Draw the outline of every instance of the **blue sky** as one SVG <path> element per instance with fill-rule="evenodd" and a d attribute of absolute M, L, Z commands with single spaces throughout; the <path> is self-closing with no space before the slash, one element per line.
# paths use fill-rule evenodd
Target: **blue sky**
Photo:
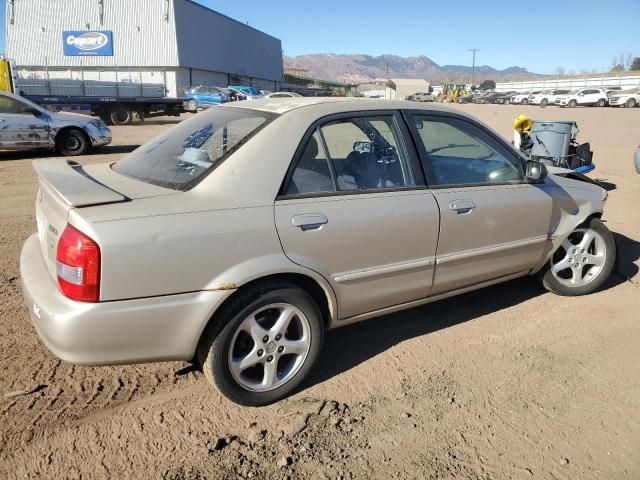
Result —
<path fill-rule="evenodd" d="M 559 65 L 568 71 L 609 69 L 613 55 L 630 54 L 640 57 L 640 0 L 611 0 L 606 2 L 590 0 L 539 0 L 529 3 L 501 0 L 488 2 L 463 0 L 446 1 L 400 0 L 389 2 L 326 0 L 319 2 L 306 2 L 287 0 L 243 3 L 209 0 L 199 0 L 200 3 L 253 26 L 281 39 L 285 54 L 293 56 L 308 53 L 361 53 L 374 55 L 393 54 L 404 56 L 426 55 L 439 64 L 471 64 L 470 48 L 479 48 L 476 64 L 486 64 L 500 69 L 515 65 L 540 73 L 552 73 Z M 0 0 L 0 27 L 4 33 L 5 0 Z M 0 35 L 0 52 L 4 52 L 4 35 Z"/>

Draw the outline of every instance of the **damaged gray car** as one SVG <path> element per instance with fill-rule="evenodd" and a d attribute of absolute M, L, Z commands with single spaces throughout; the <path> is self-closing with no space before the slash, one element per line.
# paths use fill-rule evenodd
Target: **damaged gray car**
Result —
<path fill-rule="evenodd" d="M 50 111 L 22 97 L 5 92 L 0 92 L 0 150 L 20 150 L 43 149 L 55 150 L 59 154 L 66 156 L 74 156 L 88 153 L 92 148 L 109 144 L 112 138 L 111 131 L 102 120 L 85 115 Z"/>

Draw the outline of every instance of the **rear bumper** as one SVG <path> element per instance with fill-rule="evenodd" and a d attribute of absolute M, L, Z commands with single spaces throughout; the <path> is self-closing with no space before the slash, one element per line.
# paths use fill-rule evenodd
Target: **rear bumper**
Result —
<path fill-rule="evenodd" d="M 23 247 L 20 260 L 20 268 L 23 293 L 32 321 L 39 336 L 52 353 L 70 363 L 95 365 L 172 360 L 190 360 L 193 356 L 201 333 L 208 320 L 216 309 L 233 291 L 207 291 L 140 299 L 94 303 L 76 302 L 63 296 L 49 274 L 41 254 L 37 233 L 28 238 Z"/>

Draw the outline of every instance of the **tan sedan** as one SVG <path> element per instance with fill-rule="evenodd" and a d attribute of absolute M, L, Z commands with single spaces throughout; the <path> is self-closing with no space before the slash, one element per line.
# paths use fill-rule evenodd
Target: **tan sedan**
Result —
<path fill-rule="evenodd" d="M 53 353 L 67 361 L 84 365 L 198 359 L 206 375 L 230 400 L 247 405 L 264 405 L 289 395 L 315 366 L 326 330 L 528 275 L 538 274 L 547 289 L 562 295 L 582 295 L 599 288 L 612 270 L 616 253 L 612 235 L 601 221 L 607 192 L 587 178 L 566 170 L 549 171 L 540 163 L 529 161 L 496 133 L 470 116 L 441 107 L 402 101 L 292 98 L 238 103 L 208 110 L 182 123 L 114 164 L 83 166 L 62 161 L 35 161 L 40 180 L 36 201 L 37 232 L 24 243 L 21 259 L 23 290 L 37 332 Z"/>

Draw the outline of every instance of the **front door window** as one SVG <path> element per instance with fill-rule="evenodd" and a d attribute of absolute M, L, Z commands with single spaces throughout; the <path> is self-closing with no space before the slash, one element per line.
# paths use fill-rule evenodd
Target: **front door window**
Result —
<path fill-rule="evenodd" d="M 489 135 L 470 123 L 451 117 L 438 117 L 414 116 L 413 120 L 424 149 L 424 159 L 427 164 L 430 187 L 441 187 L 455 185 L 479 185 L 503 183 L 520 183 L 525 179 L 521 160 L 514 152 L 510 152 L 502 145 Z"/>

